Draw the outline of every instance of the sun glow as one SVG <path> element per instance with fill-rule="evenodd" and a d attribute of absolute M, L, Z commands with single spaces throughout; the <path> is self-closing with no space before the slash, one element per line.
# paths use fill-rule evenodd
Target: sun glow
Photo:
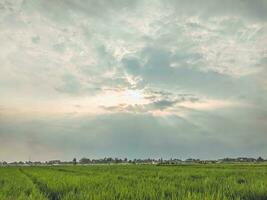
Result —
<path fill-rule="evenodd" d="M 143 104 L 144 102 L 143 92 L 140 90 L 126 90 L 123 95 L 123 99 L 128 103 L 126 104 L 133 104 L 131 105 L 138 104 Z"/>

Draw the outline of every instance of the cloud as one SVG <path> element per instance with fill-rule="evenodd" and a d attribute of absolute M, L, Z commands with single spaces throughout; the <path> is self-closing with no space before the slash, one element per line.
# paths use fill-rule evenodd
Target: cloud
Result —
<path fill-rule="evenodd" d="M 79 155 L 88 153 L 93 156 L 106 156 L 107 151 L 110 155 L 153 156 L 159 155 L 170 156 L 174 155 L 195 156 L 210 157 L 220 155 L 226 155 L 267 153 L 264 145 L 266 128 L 267 98 L 266 70 L 267 44 L 266 12 L 267 4 L 265 0 L 243 1 L 196 0 L 138 1 L 103 0 L 97 1 L 46 1 L 0 1 L 0 125 L 0 140 L 4 150 L 0 155 L 6 158 L 12 153 L 12 146 L 17 146 L 16 152 L 21 152 L 15 159 L 23 158 L 31 152 L 38 152 L 44 158 L 63 157 L 67 151 L 73 157 L 72 151 Z M 45 156 L 46 149 L 52 149 L 49 153 Z M 207 150 L 208 145 L 213 151 Z"/>
<path fill-rule="evenodd" d="M 183 118 L 174 116 L 156 117 L 150 115 L 120 114 L 116 114 L 97 116 L 88 116 L 80 117 L 68 116 L 50 119 L 41 118 L 34 120 L 1 121 L 1 145 L 6 150 L 1 152 L 2 158 L 8 160 L 19 159 L 26 160 L 30 154 L 33 160 L 48 159 L 52 159 L 58 156 L 62 159 L 71 159 L 75 156 L 86 156 L 91 158 L 109 156 L 115 157 L 142 158 L 152 157 L 157 158 L 163 157 L 168 158 L 172 157 L 179 158 L 195 157 L 202 158 L 214 158 L 228 156 L 251 156 L 266 155 L 266 145 L 264 145 L 264 130 L 266 130 L 266 125 L 256 124 L 252 117 L 246 114 L 248 110 L 245 110 L 239 117 L 243 116 L 238 123 L 234 122 L 227 113 L 219 112 L 215 114 L 211 112 L 193 112 L 189 118 Z M 17 150 L 17 154 L 12 154 L 15 145 Z M 35 156 L 32 152 L 38 152 L 38 157 Z M 46 149 L 51 149 L 51 152 L 47 153 Z M 260 131 L 255 134 L 255 128 Z M 230 108 L 226 111 L 233 112 Z M 252 137 L 251 141 L 247 141 Z"/>
<path fill-rule="evenodd" d="M 218 0 L 200 0 L 202 1 L 194 0 L 188 0 L 190 1 L 182 0 L 171 0 L 167 1 L 169 6 L 174 6 L 178 13 L 179 11 L 183 14 L 193 14 L 197 13 L 197 14 L 205 17 L 220 16 L 238 16 L 243 17 L 249 20 L 258 21 L 263 21 L 267 19 L 267 15 L 265 11 L 267 7 L 266 1 L 262 0 L 256 0 L 252 2 L 248 0 L 236 1 L 227 0 L 222 2 Z"/>
<path fill-rule="evenodd" d="M 161 110 L 166 108 L 172 106 L 178 102 L 175 101 L 161 100 L 159 101 L 157 101 L 153 102 L 153 106 Z"/>

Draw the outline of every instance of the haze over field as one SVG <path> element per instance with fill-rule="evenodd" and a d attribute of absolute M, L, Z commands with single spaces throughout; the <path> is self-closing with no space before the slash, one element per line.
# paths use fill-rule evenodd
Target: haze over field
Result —
<path fill-rule="evenodd" d="M 132 1 L 128 0 L 54 0 L 0 0 L 0 161 L 27 160 L 30 156 L 32 160 L 67 159 L 84 156 L 94 158 L 106 156 L 136 158 L 171 158 L 204 158 L 209 159 L 230 156 L 267 156 L 267 1 L 263 0 L 163 0 Z"/>

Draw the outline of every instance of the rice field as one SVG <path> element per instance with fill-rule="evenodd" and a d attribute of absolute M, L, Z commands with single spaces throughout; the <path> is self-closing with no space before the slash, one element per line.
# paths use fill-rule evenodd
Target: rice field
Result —
<path fill-rule="evenodd" d="M 74 166 L 55 166 L 33 167 L 0 167 L 0 200 L 25 200 L 29 199 L 36 200 L 72 200 L 97 199 L 116 200 L 121 199 L 129 200 L 133 199 L 148 200 L 157 199 L 204 200 L 267 200 L 267 165 L 229 165 L 218 164 L 214 165 L 196 165 L 166 166 L 144 165 L 108 165 Z"/>

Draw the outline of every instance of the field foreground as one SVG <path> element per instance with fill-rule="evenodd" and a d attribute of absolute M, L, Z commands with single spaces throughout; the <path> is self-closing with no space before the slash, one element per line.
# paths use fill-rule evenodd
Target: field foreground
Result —
<path fill-rule="evenodd" d="M 117 199 L 124 199 L 128 200 L 133 199 L 170 199 L 195 200 L 267 200 L 267 165 L 220 165 L 200 165 L 178 166 L 127 165 L 127 166 L 120 165 L 88 166 L 64 166 L 42 167 L 0 167 L 0 200 L 25 200 L 29 199 L 36 200 L 42 200 L 46 199 L 51 200 L 68 200 L 73 199 L 77 200 L 92 199 Z"/>

